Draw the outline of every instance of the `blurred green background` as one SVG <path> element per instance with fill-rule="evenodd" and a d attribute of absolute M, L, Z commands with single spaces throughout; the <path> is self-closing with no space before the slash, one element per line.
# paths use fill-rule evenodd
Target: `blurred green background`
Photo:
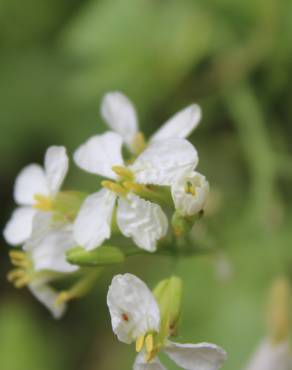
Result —
<path fill-rule="evenodd" d="M 143 278 L 153 287 L 157 281 L 171 274 L 179 274 L 185 281 L 184 308 L 179 341 L 213 341 L 226 349 L 230 355 L 224 369 L 242 369 L 261 338 L 266 335 L 265 316 L 267 293 L 274 278 L 283 273 L 290 275 L 292 263 L 292 198 L 291 193 L 292 159 L 292 4 L 291 0 L 29 0 L 0 0 L 0 150 L 1 226 L 6 222 L 13 207 L 12 194 L 14 177 L 23 166 L 34 161 L 41 163 L 45 149 L 52 144 L 65 144 L 70 153 L 89 136 L 106 129 L 98 113 L 101 96 L 109 90 L 122 90 L 136 103 L 142 129 L 149 134 L 174 113 L 192 102 L 199 102 L 204 110 L 202 124 L 190 138 L 200 152 L 199 170 L 207 176 L 213 189 L 211 200 L 213 210 L 197 228 L 197 232 L 205 241 L 221 250 L 217 257 L 194 257 L 177 261 L 164 257 L 135 257 L 126 265 L 107 272 L 89 296 L 70 305 L 69 312 L 61 322 L 54 321 L 42 306 L 35 301 L 25 289 L 17 291 L 6 282 L 5 275 L 9 269 L 8 248 L 3 241 L 1 251 L 0 346 L 0 368 L 4 370 L 88 370 L 131 369 L 135 348 L 120 344 L 112 333 L 105 301 L 106 291 L 113 273 L 129 271 Z M 96 189 L 96 179 L 72 166 L 67 188 Z M 177 369 L 174 365 L 167 362 L 169 370 Z"/>

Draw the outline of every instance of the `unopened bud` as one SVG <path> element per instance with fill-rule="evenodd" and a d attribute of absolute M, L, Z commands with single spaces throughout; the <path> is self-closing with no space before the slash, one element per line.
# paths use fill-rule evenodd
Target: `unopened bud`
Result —
<path fill-rule="evenodd" d="M 181 311 L 182 287 L 182 280 L 179 278 L 174 276 L 170 278 L 162 281 L 156 286 L 153 292 L 156 298 L 160 308 L 161 316 L 161 330 L 159 334 L 162 338 L 168 338 L 168 337 L 176 334 Z"/>
<path fill-rule="evenodd" d="M 77 247 L 69 250 L 66 253 L 66 257 L 68 262 L 75 265 L 84 266 L 103 266 L 121 263 L 124 261 L 125 257 L 119 248 L 115 247 L 107 246 L 102 246 L 91 251 L 87 251 L 81 247 Z"/>

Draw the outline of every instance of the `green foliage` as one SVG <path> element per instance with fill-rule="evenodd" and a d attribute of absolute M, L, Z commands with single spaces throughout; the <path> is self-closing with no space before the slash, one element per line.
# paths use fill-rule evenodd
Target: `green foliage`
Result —
<path fill-rule="evenodd" d="M 18 0 L 5 0 L 0 3 L 0 111 L 1 133 L 0 137 L 1 221 L 6 220 L 12 205 L 12 182 L 19 168 L 32 161 L 41 162 L 46 147 L 51 144 L 65 144 L 71 153 L 84 139 L 105 129 L 98 112 L 101 95 L 110 89 L 123 90 L 136 103 L 143 131 L 150 134 L 173 113 L 193 101 L 199 102 L 203 109 L 203 122 L 192 138 L 200 153 L 200 169 L 209 179 L 212 192 L 209 210 L 193 231 L 201 244 L 220 249 L 217 256 L 188 257 L 179 261 L 170 257 L 134 257 L 125 265 L 117 265 L 118 271 L 131 271 L 153 283 L 173 274 L 180 276 L 184 282 L 183 310 L 180 334 L 182 341 L 213 341 L 225 347 L 230 354 L 225 370 L 242 368 L 265 331 L 265 297 L 272 280 L 281 273 L 290 273 L 292 258 L 291 242 L 292 232 L 291 224 L 292 204 L 291 188 L 292 82 L 291 66 L 292 60 L 292 4 L 290 0 L 85 0 L 29 0 L 24 4 Z M 0 367 L 6 370 L 61 369 L 61 364 L 70 362 L 72 370 L 115 369 L 129 369 L 131 361 L 119 349 L 110 333 L 109 319 L 105 317 L 105 291 L 113 272 L 101 284 L 100 291 L 74 305 L 70 311 L 67 325 L 60 324 L 57 330 L 49 316 L 41 316 L 42 308 L 32 314 L 29 300 L 4 283 L 6 251 L 3 247 L 0 316 Z M 68 182 L 68 188 L 97 189 L 97 179 L 74 168 Z M 114 248 L 107 251 L 102 261 L 123 261 L 123 255 Z M 76 249 L 68 259 L 86 265 L 87 253 Z M 70 335 L 55 349 L 54 334 L 72 332 L 79 335 Z M 22 298 L 17 304 L 9 297 L 13 294 Z M 100 333 L 93 342 L 92 326 Z M 100 264 L 102 248 L 96 255 L 96 263 Z M 176 369 L 170 363 L 168 369 Z"/>

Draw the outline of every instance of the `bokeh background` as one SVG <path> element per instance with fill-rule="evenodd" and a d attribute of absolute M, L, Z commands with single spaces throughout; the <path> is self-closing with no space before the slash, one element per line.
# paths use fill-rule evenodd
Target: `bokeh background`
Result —
<path fill-rule="evenodd" d="M 143 278 L 152 286 L 160 279 L 172 274 L 180 275 L 185 281 L 184 307 L 179 340 L 193 342 L 207 340 L 220 344 L 229 352 L 229 358 L 224 370 L 242 369 L 266 331 L 265 318 L 267 293 L 274 279 L 283 273 L 290 274 L 292 265 L 292 199 L 291 195 L 292 165 L 291 161 L 292 111 L 292 2 L 287 0 L 27 0 L 0 0 L 0 158 L 1 226 L 5 223 L 13 207 L 12 194 L 14 177 L 22 167 L 31 162 L 42 162 L 44 152 L 50 144 L 65 144 L 70 153 L 89 136 L 105 129 L 99 113 L 101 95 L 110 90 L 120 90 L 130 96 L 137 106 L 141 126 L 148 135 L 175 112 L 192 102 L 202 104 L 203 122 L 190 138 L 200 152 L 199 170 L 208 176 L 212 189 L 209 215 L 197 226 L 197 232 L 207 244 L 218 248 L 217 256 L 197 256 L 176 260 L 166 257 L 133 258 L 125 265 L 109 270 L 86 298 L 71 304 L 68 314 L 62 321 L 55 322 L 49 314 L 25 289 L 18 291 L 7 283 L 5 276 L 9 268 L 7 244 L 1 242 L 0 341 L 0 368 L 4 370 L 88 370 L 131 369 L 135 349 L 117 342 L 111 331 L 105 300 L 106 291 L 113 273 L 129 271 Z M 95 178 L 81 172 L 72 164 L 70 175 L 66 184 L 66 188 L 96 189 Z M 169 370 L 177 369 L 174 365 L 167 362 Z"/>

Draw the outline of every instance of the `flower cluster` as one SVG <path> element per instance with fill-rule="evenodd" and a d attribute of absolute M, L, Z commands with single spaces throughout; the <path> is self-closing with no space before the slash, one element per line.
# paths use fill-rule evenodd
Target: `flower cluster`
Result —
<path fill-rule="evenodd" d="M 194 223 L 203 213 L 209 190 L 207 179 L 196 170 L 198 163 L 198 153 L 194 146 L 186 139 L 198 125 L 201 117 L 200 108 L 194 104 L 187 107 L 168 120 L 148 141 L 139 130 L 136 111 L 129 99 L 119 92 L 110 92 L 102 100 L 101 115 L 111 130 L 90 138 L 76 150 L 73 156 L 75 164 L 84 171 L 102 177 L 95 193 L 61 190 L 69 165 L 65 147 L 53 146 L 46 151 L 43 168 L 35 163 L 24 168 L 17 177 L 14 190 L 14 199 L 18 206 L 5 227 L 4 236 L 7 242 L 16 248 L 9 253 L 15 269 L 9 272 L 8 279 L 18 288 L 27 286 L 36 297 L 41 302 L 58 318 L 64 313 L 67 301 L 85 294 L 105 266 L 120 261 L 132 253 L 153 253 L 173 249 L 178 239 L 187 235 Z M 136 348 L 139 353 L 133 369 L 164 369 L 156 355 L 163 350 L 180 366 L 186 369 L 218 369 L 225 359 L 225 352 L 217 346 L 206 343 L 195 345 L 173 343 L 168 339 L 175 332 L 179 303 L 176 299 L 168 302 L 179 280 L 173 279 L 163 281 L 152 294 L 142 281 L 130 274 L 114 277 L 108 293 L 108 304 L 112 319 L 113 330 L 121 341 L 128 343 L 136 340 Z M 77 280 L 64 291 L 57 290 L 58 280 Z M 119 246 L 113 247 L 121 237 L 128 238 L 129 249 Z"/>

